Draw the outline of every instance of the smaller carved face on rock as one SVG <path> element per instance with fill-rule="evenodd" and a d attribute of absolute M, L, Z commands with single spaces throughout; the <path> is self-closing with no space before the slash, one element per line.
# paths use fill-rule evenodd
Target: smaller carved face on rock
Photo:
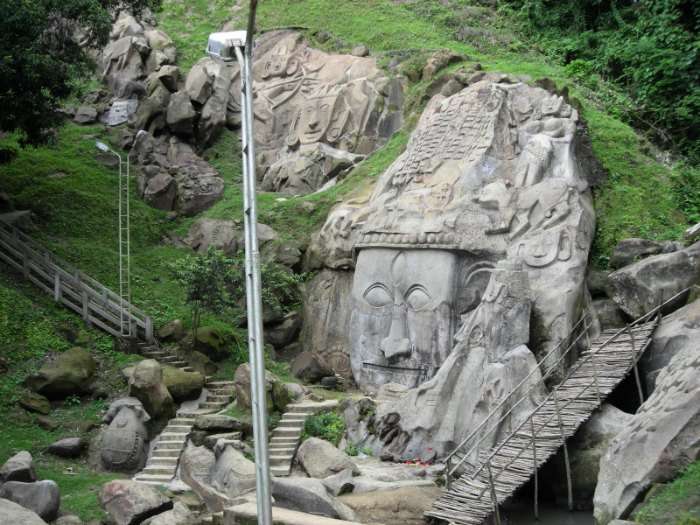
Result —
<path fill-rule="evenodd" d="M 301 107 L 290 129 L 288 144 L 291 148 L 298 144 L 311 144 L 320 142 L 335 143 L 342 135 L 349 117 L 349 111 L 341 97 L 335 94 L 310 98 L 305 105 Z"/>

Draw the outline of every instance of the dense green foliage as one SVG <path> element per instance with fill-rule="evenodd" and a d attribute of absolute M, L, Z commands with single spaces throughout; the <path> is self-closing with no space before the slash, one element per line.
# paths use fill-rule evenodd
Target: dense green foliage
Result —
<path fill-rule="evenodd" d="M 302 435 L 302 440 L 312 437 L 315 437 L 326 440 L 337 446 L 342 438 L 345 431 L 345 421 L 343 417 L 334 411 L 324 411 L 311 416 L 306 419 Z"/>
<path fill-rule="evenodd" d="M 644 525 L 655 525 L 661 523 L 669 525 L 700 525 L 700 460 L 692 464 L 675 480 L 656 492 L 644 503 L 639 511 L 634 514 L 634 521 Z"/>
<path fill-rule="evenodd" d="M 22 0 L 3 0 L 0 4 L 0 106 L 3 110 L 0 114 L 0 128 L 4 131 L 20 131 L 22 143 L 36 144 L 47 141 L 51 127 L 59 124 L 61 118 L 56 112 L 61 101 L 70 94 L 77 79 L 91 74 L 90 60 L 85 50 L 86 45 L 102 46 L 106 43 L 112 24 L 111 11 L 120 6 L 130 7 L 136 12 L 159 5 L 160 0 L 36 0 L 30 2 Z"/>
<path fill-rule="evenodd" d="M 696 161 L 700 159 L 700 3 L 693 0 L 581 0 L 574 2 L 561 2 L 554 0 L 507 0 L 506 4 L 517 10 L 530 37 L 538 41 L 544 52 L 562 61 L 573 78 L 593 90 L 598 89 L 599 77 L 612 81 L 625 89 L 631 99 L 622 116 L 637 127 L 649 131 L 665 147 L 687 154 Z"/>

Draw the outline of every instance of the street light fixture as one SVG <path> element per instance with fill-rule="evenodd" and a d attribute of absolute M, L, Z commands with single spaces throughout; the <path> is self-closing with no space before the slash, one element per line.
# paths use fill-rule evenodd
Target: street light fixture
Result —
<path fill-rule="evenodd" d="M 257 502 L 257 511 L 258 523 L 262 525 L 272 525 L 271 500 L 265 379 L 265 369 L 263 345 L 260 258 L 257 235 L 256 179 L 255 150 L 253 130 L 252 51 L 257 0 L 251 0 L 247 31 L 237 31 L 211 34 L 208 41 L 207 52 L 212 58 L 227 62 L 237 61 L 241 71 L 241 131 L 243 168 L 246 291 L 248 322 L 248 340 L 251 375 L 251 394 L 255 448 Z"/>
<path fill-rule="evenodd" d="M 122 156 L 103 142 L 96 141 L 95 146 L 99 151 L 116 156 L 119 160 L 118 207 L 119 283 L 120 309 L 120 335 L 126 337 L 135 335 L 132 324 L 131 305 L 130 256 L 130 215 L 129 192 L 130 164 L 131 150 L 126 156 L 126 174 L 124 178 L 122 169 L 123 163 Z M 142 130 L 137 133 L 134 143 L 145 132 Z"/>

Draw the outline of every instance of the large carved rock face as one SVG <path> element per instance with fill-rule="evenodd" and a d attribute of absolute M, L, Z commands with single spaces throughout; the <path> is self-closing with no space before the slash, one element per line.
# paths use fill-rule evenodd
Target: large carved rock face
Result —
<path fill-rule="evenodd" d="M 309 193 L 319 188 L 330 178 L 362 158 L 348 153 L 364 155 L 371 152 L 386 141 L 401 125 L 402 86 L 398 79 L 388 77 L 378 67 L 374 58 L 346 55 L 331 55 L 310 47 L 301 34 L 291 31 L 274 31 L 263 34 L 256 42 L 255 62 L 253 67 L 255 98 L 255 127 L 258 161 L 263 190 L 295 194 Z M 240 121 L 240 104 L 239 71 L 235 70 L 228 100 L 229 123 Z"/>
<path fill-rule="evenodd" d="M 437 96 L 430 102 L 404 153 L 382 175 L 369 198 L 353 200 L 336 207 L 310 249 L 316 262 L 333 269 L 355 265 L 351 326 L 348 340 L 355 379 L 367 391 L 392 382 L 414 387 L 434 376 L 454 346 L 453 335 L 479 304 L 489 279 L 489 272 L 499 260 L 521 264 L 526 272 L 534 309 L 529 344 L 541 357 L 563 340 L 582 312 L 584 272 L 595 222 L 585 165 L 576 155 L 579 137 L 577 112 L 560 97 L 524 84 L 506 84 L 487 78 L 450 97 Z M 547 366 L 561 366 L 554 352 Z"/>

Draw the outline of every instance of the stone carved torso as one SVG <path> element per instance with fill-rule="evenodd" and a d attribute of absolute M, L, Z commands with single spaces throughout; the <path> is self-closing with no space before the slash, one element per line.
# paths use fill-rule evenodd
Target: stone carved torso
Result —
<path fill-rule="evenodd" d="M 145 462 L 147 449 L 147 431 L 144 423 L 148 420 L 148 416 L 138 400 L 133 399 L 128 403 L 122 403 L 118 401 L 113 404 L 105 417 L 105 421 L 110 424 L 103 434 L 101 444 L 101 457 L 103 465 L 107 470 L 119 472 L 134 472 L 140 469 Z"/>

